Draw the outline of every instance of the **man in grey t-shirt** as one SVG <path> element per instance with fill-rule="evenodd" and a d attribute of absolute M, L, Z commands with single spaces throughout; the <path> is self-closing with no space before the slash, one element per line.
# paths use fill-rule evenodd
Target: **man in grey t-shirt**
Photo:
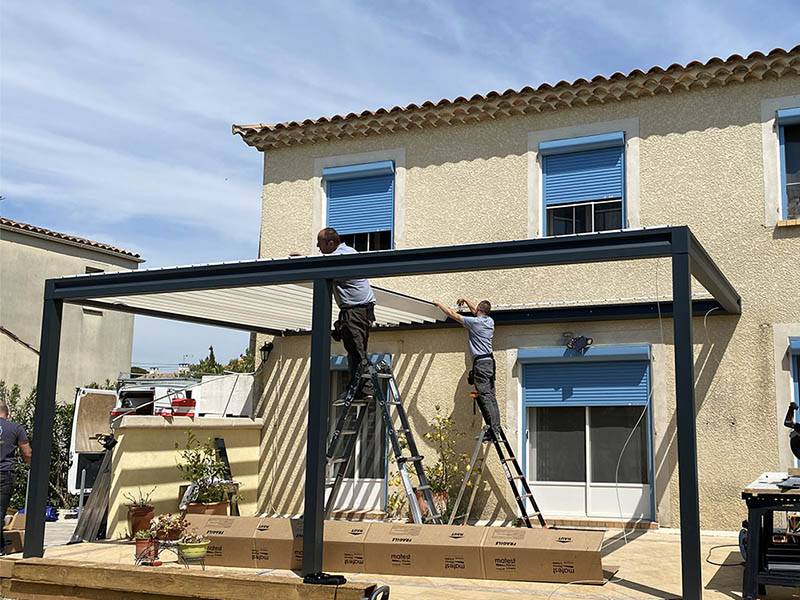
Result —
<path fill-rule="evenodd" d="M 358 376 L 359 366 L 368 361 L 368 350 L 369 330 L 375 320 L 374 309 L 376 299 L 373 291 L 367 279 L 334 280 L 334 297 L 340 311 L 335 327 L 348 354 L 348 364 L 350 379 L 348 386 L 354 384 L 354 379 Z M 353 254 L 358 252 L 343 242 L 335 229 L 327 227 L 318 233 L 317 246 L 323 255 Z M 365 379 L 361 393 L 362 397 L 371 397 L 374 393 L 372 379 Z"/>
<path fill-rule="evenodd" d="M 477 403 L 485 422 L 490 428 L 486 435 L 500 439 L 501 427 L 500 416 L 495 391 L 495 373 L 496 369 L 493 354 L 494 321 L 489 315 L 491 311 L 491 303 L 487 300 L 483 300 L 476 305 L 467 299 L 459 299 L 456 303 L 460 306 L 466 305 L 474 316 L 465 316 L 438 302 L 434 302 L 447 316 L 460 323 L 468 330 L 468 346 L 473 361 L 469 379 L 474 384 L 477 394 Z"/>

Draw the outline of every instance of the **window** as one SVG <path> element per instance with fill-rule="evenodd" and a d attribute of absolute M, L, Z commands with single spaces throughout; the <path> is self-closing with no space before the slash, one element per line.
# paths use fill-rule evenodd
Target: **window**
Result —
<path fill-rule="evenodd" d="M 800 108 L 782 109 L 777 112 L 777 118 L 780 147 L 782 212 L 783 218 L 787 220 L 800 219 Z"/>
<path fill-rule="evenodd" d="M 394 189 L 395 185 L 394 164 L 391 160 L 372 163 L 325 168 L 322 173 L 327 199 L 327 226 L 335 228 L 347 244 L 360 251 L 392 249 L 393 243 L 394 213 Z"/>
<path fill-rule="evenodd" d="M 619 229 L 624 225 L 624 132 L 612 133 L 560 140 L 547 141 L 539 143 L 539 152 L 542 157 L 543 191 L 546 235 L 562 235 Z"/>
<path fill-rule="evenodd" d="M 564 348 L 521 349 L 518 355 L 521 365 L 523 416 L 527 438 L 526 471 L 543 511 L 553 514 L 619 518 L 621 509 L 623 518 L 653 518 L 653 500 L 650 437 L 650 383 L 649 346 L 593 346 L 585 354 L 565 353 Z"/>

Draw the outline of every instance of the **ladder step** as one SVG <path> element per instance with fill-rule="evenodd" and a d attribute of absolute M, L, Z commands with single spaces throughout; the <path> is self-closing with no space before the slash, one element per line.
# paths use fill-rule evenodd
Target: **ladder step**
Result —
<path fill-rule="evenodd" d="M 343 463 L 349 460 L 348 458 L 334 458 L 336 459 L 331 459 L 329 462 L 332 464 L 338 464 Z"/>
<path fill-rule="evenodd" d="M 521 480 L 523 480 L 527 478 L 523 475 L 514 475 L 510 477 L 510 479 Z"/>
<path fill-rule="evenodd" d="M 357 433 L 357 430 L 342 430 L 340 433 L 340 435 L 353 435 Z"/>
<path fill-rule="evenodd" d="M 415 488 L 417 491 L 422 490 L 429 490 L 432 488 L 428 485 L 423 485 Z"/>
<path fill-rule="evenodd" d="M 424 457 L 422 456 L 400 456 L 396 458 L 399 463 L 414 462 L 420 462 L 422 461 Z"/>
<path fill-rule="evenodd" d="M 361 407 L 366 406 L 368 403 L 364 401 L 352 401 L 349 406 Z M 347 402 L 342 400 L 342 401 L 337 400 L 333 404 L 334 407 L 346 406 Z"/>
<path fill-rule="evenodd" d="M 509 457 L 511 458 L 505 458 L 500 461 L 505 463 L 509 462 L 514 462 L 517 460 L 513 457 Z"/>

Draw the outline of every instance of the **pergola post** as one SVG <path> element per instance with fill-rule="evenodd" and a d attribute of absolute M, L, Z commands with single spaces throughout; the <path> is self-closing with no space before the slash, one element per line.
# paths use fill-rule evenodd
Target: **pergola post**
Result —
<path fill-rule="evenodd" d="M 304 517 L 303 561 L 302 572 L 304 576 L 309 577 L 322 572 L 323 554 L 324 501 L 324 491 L 326 464 L 326 446 L 330 397 L 330 361 L 332 304 L 331 299 L 332 281 L 328 279 L 315 279 L 313 283 L 313 295 L 308 416 L 305 491 Z"/>
<path fill-rule="evenodd" d="M 48 496 L 50 476 L 50 462 L 53 437 L 53 424 L 55 416 L 56 391 L 63 306 L 63 302 L 52 298 L 53 285 L 51 281 L 47 281 L 45 287 L 36 398 L 33 426 L 32 461 L 27 494 L 27 508 L 24 550 L 23 557 L 43 557 L 44 546 L 45 512 Z"/>
<path fill-rule="evenodd" d="M 687 244 L 677 244 L 672 257 L 674 349 L 678 459 L 682 579 L 682 597 L 686 600 L 700 600 L 702 595 L 700 521 L 699 504 L 695 402 L 694 361 L 692 327 L 691 262 Z"/>

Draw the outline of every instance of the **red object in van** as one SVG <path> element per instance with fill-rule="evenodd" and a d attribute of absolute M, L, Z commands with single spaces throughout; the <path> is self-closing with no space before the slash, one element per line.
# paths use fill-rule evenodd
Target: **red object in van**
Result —
<path fill-rule="evenodd" d="M 171 405 L 173 408 L 182 407 L 189 407 L 194 408 L 196 405 L 196 400 L 189 398 L 176 398 L 171 399 Z"/>
<path fill-rule="evenodd" d="M 116 418 L 130 414 L 134 414 L 136 412 L 131 409 L 119 408 L 115 408 L 110 411 L 110 416 L 112 419 Z"/>

